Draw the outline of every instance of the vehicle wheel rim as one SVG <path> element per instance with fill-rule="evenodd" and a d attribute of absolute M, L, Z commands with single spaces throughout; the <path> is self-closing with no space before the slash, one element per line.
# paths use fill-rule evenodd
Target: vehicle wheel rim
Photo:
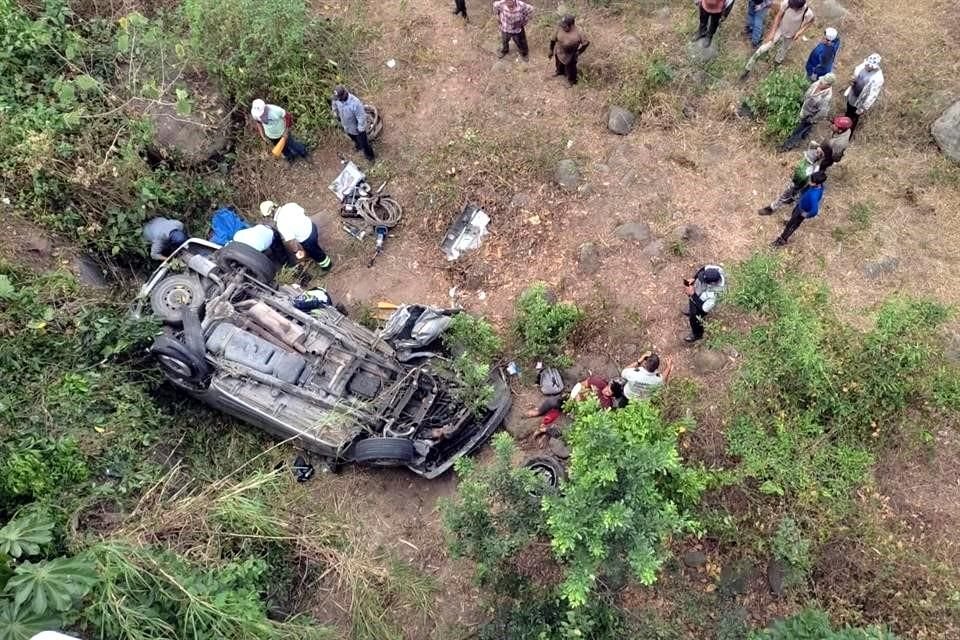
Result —
<path fill-rule="evenodd" d="M 172 311 L 178 311 L 191 305 L 193 301 L 193 296 L 189 287 L 177 284 L 173 286 L 162 294 L 161 299 L 163 306 Z"/>
<path fill-rule="evenodd" d="M 557 476 L 553 469 L 544 464 L 531 464 L 528 468 L 536 474 L 544 478 L 548 486 L 555 487 L 558 482 Z"/>
<path fill-rule="evenodd" d="M 158 358 L 166 368 L 176 375 L 182 378 L 191 378 L 192 372 L 188 364 L 175 358 L 161 354 Z"/>

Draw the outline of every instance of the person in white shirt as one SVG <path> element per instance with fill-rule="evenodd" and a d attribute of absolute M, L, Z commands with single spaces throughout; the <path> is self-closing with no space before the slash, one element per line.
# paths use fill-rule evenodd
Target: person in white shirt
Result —
<path fill-rule="evenodd" d="M 624 380 L 624 394 L 629 399 L 649 397 L 656 389 L 666 381 L 670 374 L 672 366 L 668 360 L 661 371 L 661 362 L 659 356 L 655 353 L 647 351 L 634 363 L 628 366 L 621 372 L 621 376 Z"/>
<path fill-rule="evenodd" d="M 260 204 L 261 214 L 265 217 L 273 217 L 276 229 L 287 248 L 298 261 L 302 260 L 308 255 L 325 271 L 329 271 L 332 266 L 332 261 L 320 246 L 318 242 L 318 229 L 311 219 L 307 216 L 304 209 L 296 203 L 289 203 L 279 206 L 271 201 L 265 201 Z"/>
<path fill-rule="evenodd" d="M 264 254 L 276 263 L 286 264 L 288 260 L 287 252 L 279 235 L 273 228 L 265 224 L 258 224 L 251 227 L 237 231 L 232 241 L 244 244 Z"/>

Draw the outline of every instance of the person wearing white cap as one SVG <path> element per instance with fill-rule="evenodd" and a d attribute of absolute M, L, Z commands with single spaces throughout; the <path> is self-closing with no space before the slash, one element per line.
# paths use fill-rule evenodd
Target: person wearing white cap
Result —
<path fill-rule="evenodd" d="M 835 82 L 835 74 L 827 73 L 811 84 L 806 92 L 801 106 L 799 122 L 793 132 L 781 146 L 780 150 L 785 151 L 795 148 L 808 137 L 811 130 L 816 123 L 825 119 L 829 116 L 833 93 L 833 86 Z"/>
<path fill-rule="evenodd" d="M 872 53 L 862 63 L 855 68 L 851 78 L 851 83 L 845 93 L 847 103 L 845 115 L 851 119 L 852 123 L 851 132 L 856 129 L 860 117 L 872 107 L 879 95 L 884 82 L 884 78 L 880 65 L 882 58 L 878 53 Z"/>
<path fill-rule="evenodd" d="M 306 214 L 303 208 L 295 203 L 289 203 L 279 206 L 271 201 L 260 202 L 260 212 L 265 217 L 273 217 L 276 229 L 287 248 L 297 261 L 301 261 L 308 255 L 325 271 L 329 271 L 332 266 L 332 261 L 320 246 L 318 242 L 318 230 L 315 224 Z"/>
<path fill-rule="evenodd" d="M 776 45 L 778 45 L 774 58 L 774 63 L 778 65 L 784 61 L 791 46 L 809 27 L 815 19 L 814 13 L 805 0 L 785 0 L 775 18 L 766 39 L 755 51 L 747 62 L 739 80 L 745 80 L 756 64 L 756 62 Z"/>
<path fill-rule="evenodd" d="M 255 99 L 252 104 L 250 113 L 257 131 L 260 136 L 268 146 L 269 153 L 283 140 L 282 155 L 291 163 L 298 158 L 309 158 L 309 152 L 305 145 L 294 138 L 289 131 L 292 119 L 285 110 L 278 106 L 266 103 L 261 99 Z"/>
<path fill-rule="evenodd" d="M 809 80 L 813 82 L 832 71 L 836 57 L 841 44 L 838 32 L 834 27 L 828 27 L 825 31 L 823 37 L 817 45 L 811 52 L 807 60 L 805 69 Z"/>

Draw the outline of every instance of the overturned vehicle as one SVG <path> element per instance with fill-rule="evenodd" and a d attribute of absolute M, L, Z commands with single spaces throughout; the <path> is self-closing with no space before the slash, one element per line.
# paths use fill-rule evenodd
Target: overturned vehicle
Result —
<path fill-rule="evenodd" d="M 458 398 L 459 383 L 444 358 L 434 351 L 404 352 L 402 361 L 391 343 L 357 324 L 327 303 L 305 311 L 301 289 L 289 286 L 272 287 L 277 268 L 266 256 L 243 244 L 230 243 L 223 247 L 203 240 L 191 239 L 165 260 L 139 292 L 138 312 L 149 308 L 164 324 L 164 334 L 156 338 L 150 350 L 169 381 L 204 403 L 232 415 L 279 438 L 292 441 L 330 466 L 351 462 L 379 466 L 403 466 L 426 478 L 435 478 L 450 468 L 455 460 L 481 446 L 502 423 L 510 407 L 511 397 L 503 376 L 495 371 L 490 381 L 496 391 L 484 409 L 468 409 Z M 407 323 L 407 347 L 413 321 Z"/>

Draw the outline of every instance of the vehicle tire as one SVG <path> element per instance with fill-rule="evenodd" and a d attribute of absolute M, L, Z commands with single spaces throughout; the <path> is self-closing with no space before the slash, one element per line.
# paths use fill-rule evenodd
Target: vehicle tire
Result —
<path fill-rule="evenodd" d="M 224 270 L 246 269 L 252 277 L 265 284 L 270 285 L 274 282 L 278 269 L 277 265 L 264 254 L 245 244 L 230 241 L 216 253 L 216 263 Z"/>
<path fill-rule="evenodd" d="M 153 312 L 165 322 L 179 324 L 183 322 L 183 312 L 185 308 L 195 309 L 198 313 L 206 299 L 203 288 L 199 280 L 192 276 L 184 274 L 171 274 L 162 279 L 154 287 L 150 293 L 150 304 Z"/>
<path fill-rule="evenodd" d="M 566 477 L 566 472 L 563 463 L 558 459 L 552 456 L 534 456 L 529 458 L 523 463 L 523 467 L 531 470 L 538 475 L 544 478 L 547 485 L 551 490 L 555 490 Z"/>
<path fill-rule="evenodd" d="M 197 355 L 181 342 L 168 336 L 157 336 L 149 350 L 157 360 L 160 367 L 170 381 L 179 386 L 194 389 L 205 388 L 209 367 L 203 356 Z"/>
<path fill-rule="evenodd" d="M 413 461 L 415 454 L 413 441 L 405 438 L 373 437 L 356 442 L 353 448 L 353 461 L 376 466 L 403 466 Z"/>
<path fill-rule="evenodd" d="M 368 140 L 376 140 L 381 135 L 384 125 L 382 117 L 377 107 L 370 104 L 364 104 L 364 110 L 367 116 L 368 122 Z"/>

